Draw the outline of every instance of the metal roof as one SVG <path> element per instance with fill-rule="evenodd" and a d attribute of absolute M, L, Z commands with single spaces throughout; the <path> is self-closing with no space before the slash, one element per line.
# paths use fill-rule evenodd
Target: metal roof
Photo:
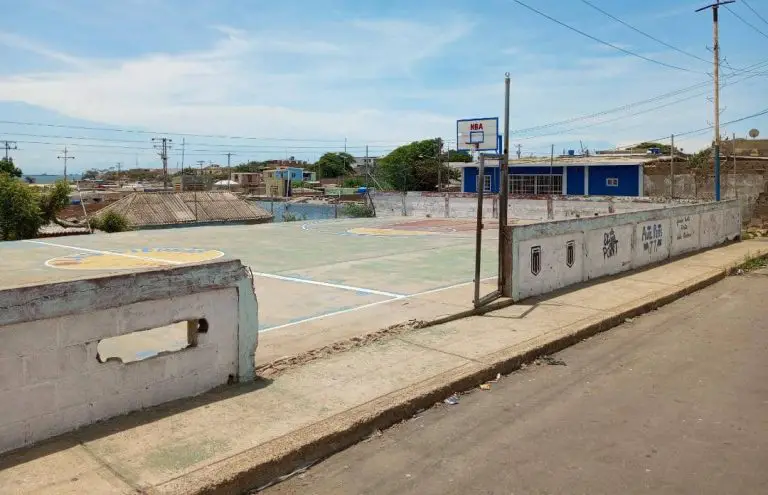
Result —
<path fill-rule="evenodd" d="M 124 215 L 130 224 L 137 227 L 193 223 L 198 222 L 245 222 L 266 221 L 272 217 L 267 211 L 254 203 L 243 200 L 227 191 L 207 191 L 203 192 L 140 192 L 134 193 L 100 210 L 94 217 L 98 217 L 109 211 L 114 211 Z"/>

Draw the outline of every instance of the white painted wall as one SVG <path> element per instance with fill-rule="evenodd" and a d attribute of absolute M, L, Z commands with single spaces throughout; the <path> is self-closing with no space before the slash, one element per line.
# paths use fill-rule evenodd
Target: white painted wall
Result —
<path fill-rule="evenodd" d="M 515 226 L 512 230 L 512 297 L 516 300 L 549 292 L 576 283 L 637 268 L 665 260 L 672 256 L 707 248 L 739 237 L 741 230 L 740 206 L 737 199 L 723 202 L 681 206 L 579 219 Z M 581 260 L 575 260 L 570 267 L 566 260 L 566 245 L 572 241 Z M 539 252 L 540 264 L 533 261 L 533 252 Z"/>
<path fill-rule="evenodd" d="M 147 301 L 96 311 L 79 313 L 0 326 L 0 402 L 3 406 L 0 416 L 0 452 L 18 448 L 107 418 L 181 398 L 197 395 L 237 377 L 239 372 L 239 296 L 237 286 L 171 298 Z M 97 344 L 102 339 L 166 325 L 176 322 L 204 317 L 209 322 L 209 331 L 198 335 L 198 346 L 180 351 L 126 364 L 116 361 L 100 362 L 97 358 Z"/>

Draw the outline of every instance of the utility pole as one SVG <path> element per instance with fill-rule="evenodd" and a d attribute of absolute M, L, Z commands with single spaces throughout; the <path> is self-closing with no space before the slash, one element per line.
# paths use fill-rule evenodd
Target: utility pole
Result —
<path fill-rule="evenodd" d="M 118 187 L 121 187 L 120 181 L 121 171 L 122 162 L 116 162 L 118 172 L 117 175 L 117 179 Z"/>
<path fill-rule="evenodd" d="M 736 158 L 735 145 L 736 133 L 734 132 L 732 136 L 733 138 L 732 143 L 733 165 L 734 187 L 735 194 L 735 198 L 738 198 L 738 188 L 737 184 L 736 165 L 737 163 Z"/>
<path fill-rule="evenodd" d="M 675 171 L 674 173 L 675 156 L 674 133 L 671 136 L 671 149 L 670 154 L 671 152 L 670 173 L 670 197 L 674 200 L 675 184 Z"/>
<path fill-rule="evenodd" d="M 168 171 L 167 162 L 168 156 L 167 154 L 168 150 L 171 146 L 172 140 L 163 136 L 162 138 L 152 138 L 152 142 L 154 143 L 154 148 L 158 150 L 158 153 L 161 158 L 163 166 L 163 178 L 164 190 L 167 190 L 168 184 Z"/>
<path fill-rule="evenodd" d="M 441 172 L 442 165 L 440 153 L 441 152 L 442 144 L 440 138 L 436 138 L 436 144 L 437 152 L 436 150 L 437 158 L 437 190 L 439 194 L 442 191 L 441 182 L 442 177 Z"/>
<path fill-rule="evenodd" d="M 15 141 L 6 141 L 4 142 L 5 154 L 5 160 L 8 161 L 9 159 L 9 151 L 12 150 L 16 150 L 18 149 Z"/>
<path fill-rule="evenodd" d="M 182 138 L 181 162 L 180 188 L 180 191 L 183 192 L 184 190 L 184 171 L 185 149 L 185 138 Z"/>
<path fill-rule="evenodd" d="M 725 5 L 735 3 L 735 0 L 718 0 L 717 2 L 701 8 L 697 9 L 696 12 L 700 12 L 707 9 L 712 9 L 713 17 L 713 32 L 714 44 L 713 48 L 714 56 L 714 125 L 715 139 L 713 144 L 714 158 L 715 190 L 715 201 L 721 201 L 720 172 L 720 118 L 719 90 L 720 92 L 719 79 L 720 49 L 719 42 L 719 7 Z"/>
<path fill-rule="evenodd" d="M 58 159 L 62 159 L 64 164 L 64 180 L 66 184 L 68 182 L 67 169 L 67 161 L 69 160 L 73 160 L 76 158 L 73 156 L 69 155 L 69 153 L 66 146 L 65 146 L 61 155 L 58 156 Z"/>
<path fill-rule="evenodd" d="M 508 289 L 508 278 L 511 274 L 512 261 L 508 246 L 508 211 L 509 189 L 509 142 L 510 136 L 509 132 L 510 120 L 510 87 L 511 83 L 509 71 L 505 75 L 505 98 L 504 121 L 503 154 L 501 158 L 500 176 L 499 217 L 499 235 L 498 258 L 499 262 L 498 289 L 501 295 L 507 297 L 511 296 Z"/>
<path fill-rule="evenodd" d="M 228 179 L 228 190 L 231 190 L 232 175 L 231 168 L 231 157 L 234 153 L 229 152 L 225 154 L 227 157 Z"/>

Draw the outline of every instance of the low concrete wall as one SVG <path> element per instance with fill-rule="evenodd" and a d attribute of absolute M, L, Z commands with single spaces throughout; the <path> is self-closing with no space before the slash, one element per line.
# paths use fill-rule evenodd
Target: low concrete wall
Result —
<path fill-rule="evenodd" d="M 511 293 L 514 300 L 542 294 L 580 282 L 640 267 L 688 252 L 704 249 L 739 237 L 741 229 L 740 207 L 738 201 L 724 201 L 719 203 L 711 203 L 681 206 L 589 218 L 541 223 L 512 227 L 511 240 L 512 260 Z"/>
<path fill-rule="evenodd" d="M 254 354 L 257 342 L 257 305 L 251 281 L 240 261 L 227 261 L 130 274 L 11 289 L 0 291 L 0 402 L 3 406 L 0 416 L 0 452 L 22 447 L 100 420 L 181 398 L 196 395 L 236 379 L 251 380 L 254 375 Z M 209 324 L 205 334 L 190 330 L 190 340 L 195 343 L 186 349 L 124 364 L 118 360 L 99 361 L 97 347 L 102 339 L 202 318 Z"/>
<path fill-rule="evenodd" d="M 421 218 L 477 218 L 477 198 L 475 194 L 457 193 L 448 193 L 410 192 L 404 197 L 400 192 L 376 192 L 372 196 L 378 217 L 398 217 L 409 216 Z M 594 196 L 583 197 L 577 196 L 557 196 L 554 200 L 554 219 L 564 219 L 608 214 L 612 210 L 617 213 L 659 208 L 669 203 L 665 201 L 656 201 L 645 198 L 614 198 Z M 511 196 L 509 203 L 509 218 L 534 221 L 547 219 L 547 197 L 529 197 Z M 483 218 L 498 218 L 498 195 L 485 195 L 483 206 Z"/>

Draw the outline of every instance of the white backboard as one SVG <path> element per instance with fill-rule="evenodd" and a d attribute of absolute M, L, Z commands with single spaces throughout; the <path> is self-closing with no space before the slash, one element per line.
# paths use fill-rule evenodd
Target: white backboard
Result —
<path fill-rule="evenodd" d="M 458 150 L 463 151 L 496 151 L 498 148 L 498 118 L 476 118 L 474 119 L 463 119 L 457 121 L 457 140 Z"/>

